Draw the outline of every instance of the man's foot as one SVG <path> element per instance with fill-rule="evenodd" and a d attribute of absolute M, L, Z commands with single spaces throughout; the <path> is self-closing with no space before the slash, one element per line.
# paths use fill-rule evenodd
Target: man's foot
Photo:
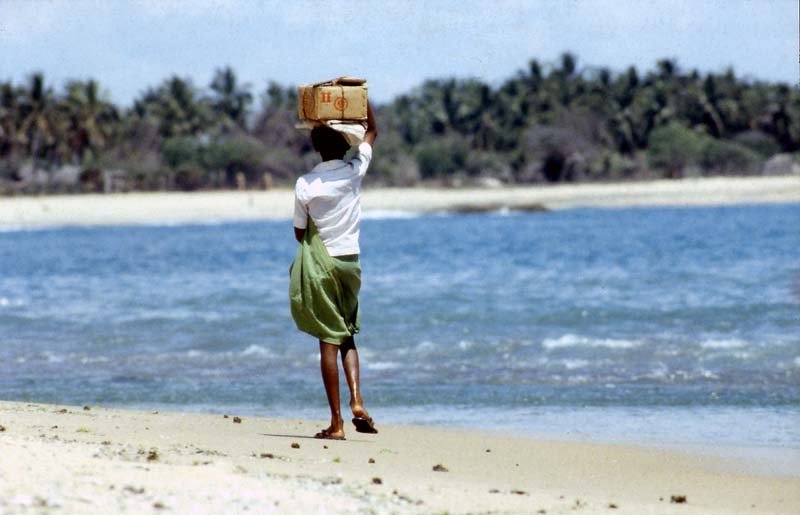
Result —
<path fill-rule="evenodd" d="M 375 428 L 374 422 L 362 404 L 351 403 L 351 409 L 354 416 L 352 420 L 357 432 L 375 434 L 379 431 Z"/>
<path fill-rule="evenodd" d="M 315 434 L 313 438 L 323 439 L 340 440 L 344 440 L 345 436 L 343 428 L 343 420 L 341 419 L 332 418 L 329 427 L 322 430 Z"/>
<path fill-rule="evenodd" d="M 314 438 L 318 439 L 341 440 L 345 440 L 345 436 L 343 430 L 340 430 L 335 432 L 328 428 L 322 430 L 314 435 Z"/>

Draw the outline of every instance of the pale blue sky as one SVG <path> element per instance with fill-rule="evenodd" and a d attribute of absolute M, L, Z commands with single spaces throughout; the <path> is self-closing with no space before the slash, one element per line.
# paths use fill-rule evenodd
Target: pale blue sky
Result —
<path fill-rule="evenodd" d="M 320 80 L 343 74 L 367 77 L 371 98 L 384 102 L 432 77 L 477 77 L 496 85 L 524 67 L 532 57 L 550 63 L 566 49 L 578 54 L 580 66 L 608 66 L 618 71 L 633 63 L 640 71 L 651 68 L 658 58 L 674 56 L 682 67 L 718 72 L 731 64 L 740 76 L 798 84 L 798 0 L 557 0 L 479 1 L 472 0 L 382 1 L 281 1 L 190 0 L 90 1 L 0 0 L 0 80 L 20 81 L 36 70 L 44 71 L 50 84 L 60 88 L 67 78 L 97 78 L 115 101 L 127 105 L 144 90 L 173 74 L 191 78 L 197 86 L 206 86 L 217 67 L 228 64 L 259 94 L 271 79 L 287 85 Z"/>

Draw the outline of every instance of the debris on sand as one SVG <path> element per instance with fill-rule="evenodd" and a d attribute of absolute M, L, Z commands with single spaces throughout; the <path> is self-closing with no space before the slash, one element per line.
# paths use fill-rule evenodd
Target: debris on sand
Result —
<path fill-rule="evenodd" d="M 490 494 L 496 494 L 500 493 L 500 490 L 495 488 L 491 489 L 489 491 Z"/>
<path fill-rule="evenodd" d="M 0 425 L 0 432 L 5 432 L 7 429 L 4 425 Z"/>
<path fill-rule="evenodd" d="M 262 458 L 270 459 L 274 459 L 276 457 L 273 455 L 275 454 L 263 452 L 265 453 L 260 453 L 259 457 Z"/>
<path fill-rule="evenodd" d="M 438 465 L 433 466 L 432 470 L 438 472 L 449 472 L 448 468 L 441 464 L 436 464 Z"/>
<path fill-rule="evenodd" d="M 90 411 L 91 409 L 92 408 L 88 405 L 84 405 L 83 408 L 84 411 Z"/>
<path fill-rule="evenodd" d="M 68 410 L 66 408 L 62 408 L 62 409 L 56 411 L 56 413 L 64 414 L 68 413 Z"/>
<path fill-rule="evenodd" d="M 687 502 L 687 497 L 684 495 L 671 495 L 670 498 L 670 503 L 682 504 Z"/>
<path fill-rule="evenodd" d="M 514 489 L 510 490 L 510 493 L 516 495 L 528 495 L 528 493 L 526 491 L 517 489 Z"/>
<path fill-rule="evenodd" d="M 369 458 L 368 461 L 368 463 L 372 464 L 376 463 L 375 462 L 374 458 Z"/>
<path fill-rule="evenodd" d="M 294 442 L 292 443 L 291 444 L 291 448 L 295 449 L 299 449 L 300 447 L 300 445 L 298 443 Z"/>
<path fill-rule="evenodd" d="M 160 510 L 161 509 L 166 509 L 166 507 L 162 502 L 158 502 L 158 501 L 153 504 L 153 508 L 156 509 Z"/>
<path fill-rule="evenodd" d="M 223 416 L 224 419 L 228 419 L 229 417 L 229 415 L 225 414 Z"/>
<path fill-rule="evenodd" d="M 376 485 L 380 485 L 383 483 L 381 478 L 377 477 L 373 477 L 372 479 L 372 483 Z"/>
<path fill-rule="evenodd" d="M 618 505 L 614 503 L 609 503 L 608 508 L 611 509 L 617 509 L 618 507 Z"/>
<path fill-rule="evenodd" d="M 240 417 L 236 416 L 234 416 L 233 419 L 233 423 L 237 423 L 240 424 L 242 423 L 242 419 Z"/>
<path fill-rule="evenodd" d="M 147 457 L 147 461 L 156 461 L 159 459 L 159 455 L 156 449 L 152 449 L 148 452 Z"/>

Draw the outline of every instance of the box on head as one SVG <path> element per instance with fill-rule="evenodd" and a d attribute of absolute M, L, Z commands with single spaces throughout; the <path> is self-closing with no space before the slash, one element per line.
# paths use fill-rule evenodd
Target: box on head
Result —
<path fill-rule="evenodd" d="M 298 87 L 298 116 L 301 121 L 297 128 L 310 129 L 317 125 L 324 124 L 342 133 L 350 145 L 357 145 L 363 140 L 366 129 L 367 109 L 367 85 L 365 79 L 344 76 L 332 80 L 311 84 L 302 85 Z"/>

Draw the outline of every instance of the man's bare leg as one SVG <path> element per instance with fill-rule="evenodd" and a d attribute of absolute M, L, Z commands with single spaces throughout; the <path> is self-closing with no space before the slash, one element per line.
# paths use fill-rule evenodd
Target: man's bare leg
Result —
<path fill-rule="evenodd" d="M 344 437 L 343 422 L 340 409 L 339 382 L 337 356 L 340 346 L 320 341 L 321 368 L 321 372 L 331 412 L 331 423 L 329 427 L 317 435 L 333 437 Z"/>
<path fill-rule="evenodd" d="M 351 337 L 341 344 L 341 356 L 342 362 L 350 392 L 350 405 L 352 412 L 355 417 L 369 418 L 369 415 L 363 405 L 363 400 L 360 393 L 359 360 L 357 350 L 355 346 L 354 339 Z"/>

